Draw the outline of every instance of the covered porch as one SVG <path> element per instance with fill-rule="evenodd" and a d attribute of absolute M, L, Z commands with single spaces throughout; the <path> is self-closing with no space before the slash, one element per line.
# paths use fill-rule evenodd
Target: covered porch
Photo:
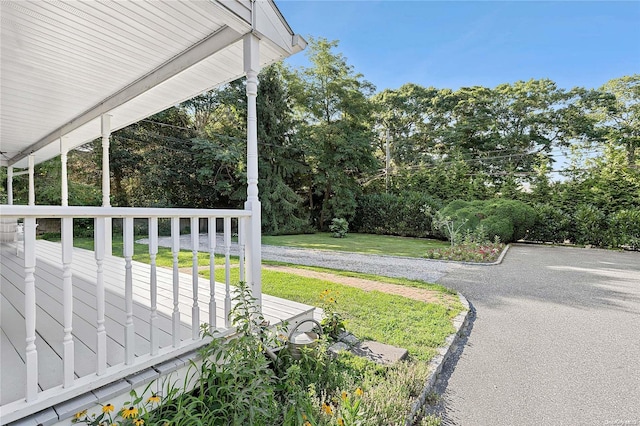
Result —
<path fill-rule="evenodd" d="M 32 414 L 50 410 L 138 374 L 181 358 L 207 342 L 200 338 L 200 325 L 206 322 L 223 334 L 232 332 L 228 319 L 232 295 L 228 249 L 233 231 L 241 241 L 240 274 L 270 322 L 292 321 L 309 314 L 311 308 L 261 294 L 261 208 L 258 196 L 257 125 L 256 103 L 258 70 L 303 49 L 306 42 L 292 31 L 272 0 L 188 1 L 25 2 L 9 0 L 2 3 L 0 165 L 7 168 L 6 203 L 0 207 L 5 236 L 1 249 L 1 366 L 0 424 L 21 420 L 52 425 L 54 420 L 36 421 Z M 247 199 L 242 210 L 216 210 L 111 207 L 109 151 L 111 133 L 192 97 L 246 75 L 247 117 Z M 226 256 L 224 283 L 216 283 L 213 269 L 209 281 L 179 273 L 177 259 L 180 219 L 189 219 L 192 232 L 204 221 L 210 236 L 210 256 L 215 251 L 216 223 L 223 236 L 222 251 Z M 102 207 L 69 206 L 67 152 L 100 137 L 102 145 Z M 61 164 L 61 206 L 38 205 L 34 187 L 35 165 L 59 155 Z M 159 220 L 171 221 L 171 236 L 175 241 L 173 270 L 155 267 Z M 134 218 L 147 220 L 151 264 L 133 262 Z M 90 219 L 94 225 L 94 251 L 74 248 L 73 219 Z M 57 243 L 36 240 L 37 220 L 52 217 L 61 220 L 61 241 Z M 28 206 L 13 205 L 13 177 L 22 174 L 28 175 Z M 113 219 L 123 220 L 123 258 L 111 256 Z M 20 243 L 6 237 L 21 223 Z M 59 420 L 69 419 L 64 409 L 54 410 Z M 193 271 L 198 271 L 197 255 L 194 248 Z"/>

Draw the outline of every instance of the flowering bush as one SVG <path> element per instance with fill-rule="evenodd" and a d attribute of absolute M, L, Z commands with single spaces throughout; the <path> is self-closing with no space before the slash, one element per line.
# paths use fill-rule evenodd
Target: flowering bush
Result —
<path fill-rule="evenodd" d="M 321 323 L 324 333 L 333 339 L 336 339 L 341 332 L 345 330 L 345 325 L 341 315 L 337 310 L 337 298 L 339 292 L 326 289 L 320 295 L 320 307 L 324 310 L 324 315 Z"/>
<path fill-rule="evenodd" d="M 482 243 L 472 242 L 464 242 L 456 246 L 439 249 L 432 249 L 426 252 L 425 257 L 431 259 L 459 261 L 486 263 L 493 262 L 497 260 L 505 246 L 502 242 L 486 242 Z"/>
<path fill-rule="evenodd" d="M 102 405 L 101 413 L 98 415 L 90 415 L 84 410 L 75 414 L 72 423 L 83 423 L 92 426 L 142 426 L 149 423 L 149 414 L 152 409 L 156 408 L 161 401 L 161 397 L 154 393 L 143 402 L 143 397 L 137 395 L 135 391 L 131 391 L 132 401 L 126 402 L 120 410 L 116 411 L 115 406 L 109 403 Z"/>

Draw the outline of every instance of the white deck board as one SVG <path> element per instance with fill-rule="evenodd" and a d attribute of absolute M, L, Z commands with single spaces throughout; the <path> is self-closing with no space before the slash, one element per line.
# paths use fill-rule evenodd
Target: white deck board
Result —
<path fill-rule="evenodd" d="M 63 304 L 61 247 L 59 243 L 38 240 L 36 244 L 37 257 L 35 277 L 37 310 L 36 315 L 37 346 L 39 365 L 39 385 L 42 390 L 62 384 Z M 24 298 L 24 270 L 22 257 L 16 257 L 15 248 L 8 244 L 0 247 L 2 304 L 1 338 L 2 348 L 0 405 L 20 399 L 24 395 L 25 353 Z M 96 301 L 95 288 L 97 265 L 92 251 L 74 248 L 72 267 L 74 317 L 73 328 L 76 376 L 80 377 L 95 372 L 96 360 Z M 105 324 L 107 331 L 107 362 L 109 366 L 120 365 L 124 359 L 124 323 L 127 315 L 124 310 L 125 260 L 118 257 L 108 257 L 104 259 L 105 307 Z M 150 265 L 133 261 L 132 265 L 134 308 L 135 348 L 136 356 L 148 355 L 150 334 Z M 172 269 L 157 267 L 159 334 L 161 347 L 169 347 L 172 342 L 171 338 L 173 302 L 173 273 Z M 273 324 L 308 315 L 313 307 L 263 294 L 263 316 Z M 179 306 L 181 317 L 181 337 L 184 341 L 191 339 L 192 279 L 190 275 L 180 273 Z M 209 321 L 210 283 L 208 279 L 198 278 L 198 301 L 201 323 Z M 215 291 L 217 327 L 224 330 L 224 308 L 225 284 L 216 283 Z"/>

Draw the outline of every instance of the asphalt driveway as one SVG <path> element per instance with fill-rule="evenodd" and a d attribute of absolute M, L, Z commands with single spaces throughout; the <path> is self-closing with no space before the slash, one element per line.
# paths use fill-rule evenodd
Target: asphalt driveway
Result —
<path fill-rule="evenodd" d="M 456 355 L 446 366 L 438 385 L 443 396 L 435 410 L 443 415 L 443 424 L 471 426 L 500 425 L 640 425 L 640 253 L 542 246 L 514 245 L 500 266 L 464 266 L 450 270 L 438 282 L 463 293 L 473 305 L 475 317 Z"/>

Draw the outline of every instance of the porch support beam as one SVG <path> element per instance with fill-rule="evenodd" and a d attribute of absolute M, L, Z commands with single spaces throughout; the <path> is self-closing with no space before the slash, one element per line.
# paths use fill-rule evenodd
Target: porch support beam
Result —
<path fill-rule="evenodd" d="M 7 185 L 8 201 L 7 201 L 9 205 L 13 205 L 13 168 L 12 166 L 8 166 L 7 173 Z"/>
<path fill-rule="evenodd" d="M 61 153 L 61 206 L 68 206 L 68 177 L 67 168 L 68 154 L 68 150 L 62 146 L 62 138 L 60 139 Z"/>
<path fill-rule="evenodd" d="M 244 70 L 246 74 L 247 114 L 247 200 L 245 204 L 245 210 L 251 210 L 252 215 L 247 227 L 246 251 L 247 269 L 247 282 L 251 287 L 252 295 L 261 306 L 261 204 L 258 197 L 258 167 L 257 112 L 256 102 L 257 94 L 259 66 L 259 38 L 254 34 L 246 34 L 243 41 L 244 52 Z"/>
<path fill-rule="evenodd" d="M 109 156 L 110 148 L 111 120 L 111 116 L 107 114 L 102 114 L 101 119 L 102 147 L 102 207 L 111 207 L 110 200 L 110 160 Z M 106 256 L 112 256 L 112 221 L 110 218 L 106 218 L 105 223 L 104 236 L 105 252 Z"/>
<path fill-rule="evenodd" d="M 34 175 L 34 171 L 35 157 L 33 153 L 28 156 L 28 173 L 29 177 L 28 182 L 28 205 L 32 206 L 35 205 L 35 198 Z"/>

